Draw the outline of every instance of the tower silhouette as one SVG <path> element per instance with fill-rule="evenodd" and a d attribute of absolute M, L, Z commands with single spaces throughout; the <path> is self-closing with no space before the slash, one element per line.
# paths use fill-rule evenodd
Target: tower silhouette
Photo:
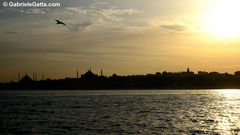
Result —
<path fill-rule="evenodd" d="M 79 78 L 79 73 L 77 68 L 77 78 Z"/>
<path fill-rule="evenodd" d="M 18 81 L 20 81 L 21 77 L 20 71 L 18 74 Z"/>
<path fill-rule="evenodd" d="M 44 74 L 42 74 L 42 80 L 44 80 Z"/>
<path fill-rule="evenodd" d="M 33 71 L 32 81 L 33 80 L 34 82 L 35 79 L 35 75 Z"/>

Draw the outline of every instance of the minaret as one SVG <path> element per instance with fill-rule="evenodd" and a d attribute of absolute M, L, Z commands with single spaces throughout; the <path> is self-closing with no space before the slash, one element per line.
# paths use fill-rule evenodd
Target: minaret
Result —
<path fill-rule="evenodd" d="M 21 77 L 20 71 L 18 74 L 18 81 L 20 81 Z"/>
<path fill-rule="evenodd" d="M 44 74 L 42 74 L 42 80 L 44 80 Z"/>
<path fill-rule="evenodd" d="M 35 75 L 33 71 L 32 81 L 33 80 L 34 82 L 35 79 Z"/>
<path fill-rule="evenodd" d="M 79 78 L 79 73 L 77 68 L 77 78 Z"/>
<path fill-rule="evenodd" d="M 190 71 L 189 66 L 187 69 L 188 74 Z"/>

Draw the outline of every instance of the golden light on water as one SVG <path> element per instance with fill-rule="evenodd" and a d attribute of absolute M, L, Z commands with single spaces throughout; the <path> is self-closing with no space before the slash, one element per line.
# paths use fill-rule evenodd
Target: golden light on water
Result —
<path fill-rule="evenodd" d="M 225 99 L 217 101 L 220 102 L 217 104 L 221 105 L 218 113 L 220 114 L 216 116 L 215 121 L 217 121 L 218 126 L 216 127 L 221 130 L 223 131 L 221 132 L 225 135 L 239 134 L 239 132 L 237 128 L 234 128 L 238 126 L 239 124 L 239 119 L 237 115 L 235 114 L 239 114 L 239 108 L 235 106 L 237 105 L 235 104 L 239 104 L 239 100 L 238 100 L 240 92 L 240 90 L 238 89 L 223 89 L 218 91 L 221 95 L 222 93 L 224 98 Z"/>
<path fill-rule="evenodd" d="M 230 94 L 240 94 L 240 90 L 236 89 L 221 89 L 223 90 L 219 90 L 217 91 L 225 95 Z"/>

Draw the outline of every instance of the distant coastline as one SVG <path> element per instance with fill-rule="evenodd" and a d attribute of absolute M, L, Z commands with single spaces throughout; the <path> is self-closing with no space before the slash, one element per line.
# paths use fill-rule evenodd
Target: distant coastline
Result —
<path fill-rule="evenodd" d="M 69 78 L 54 80 L 50 79 L 42 80 L 35 80 L 27 75 L 23 77 L 17 82 L 0 83 L 0 90 L 122 90 L 135 89 L 139 90 L 144 89 L 240 89 L 240 71 L 236 71 L 234 74 L 211 72 L 200 71 L 196 74 L 187 69 L 187 71 L 179 72 L 161 72 L 163 73 L 158 72 L 154 74 L 141 75 L 137 75 L 121 76 L 114 74 L 108 77 L 106 76 L 94 74 L 90 69 L 84 74 L 80 77 L 74 78 Z"/>

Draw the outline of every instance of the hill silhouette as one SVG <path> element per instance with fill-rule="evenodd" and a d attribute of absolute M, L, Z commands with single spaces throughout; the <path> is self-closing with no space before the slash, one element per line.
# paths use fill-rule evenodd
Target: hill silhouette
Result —
<path fill-rule="evenodd" d="M 54 80 L 49 79 L 45 80 L 39 80 L 37 81 L 32 79 L 26 75 L 18 82 L 0 83 L 0 89 L 3 90 L 98 90 L 105 89 L 103 90 L 113 89 L 111 90 L 118 89 L 221 89 L 236 88 L 240 88 L 240 71 L 235 72 L 235 74 L 222 73 L 214 72 L 210 72 L 200 71 L 196 74 L 188 69 L 187 71 L 181 72 L 158 72 L 154 74 L 140 75 L 135 75 L 121 76 L 114 74 L 108 77 L 106 76 L 94 74 L 91 70 L 89 70 L 79 78 L 69 78 Z"/>

